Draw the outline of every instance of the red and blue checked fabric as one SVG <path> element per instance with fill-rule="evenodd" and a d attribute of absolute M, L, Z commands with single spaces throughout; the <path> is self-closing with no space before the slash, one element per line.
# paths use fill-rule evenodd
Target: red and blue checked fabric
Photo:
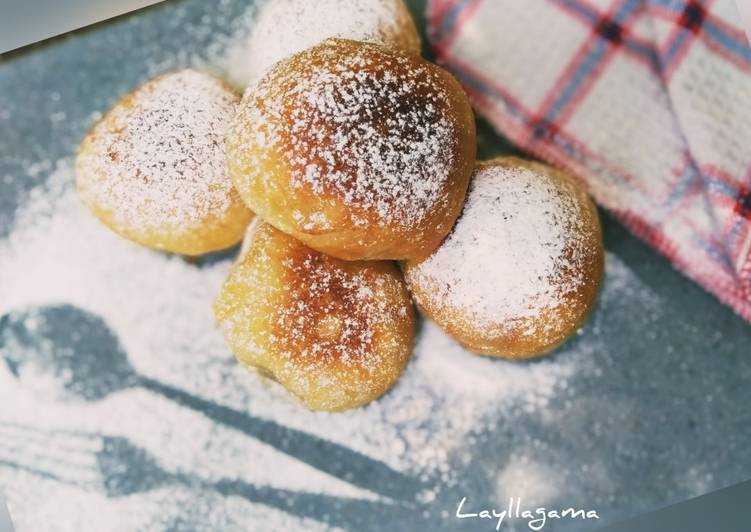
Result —
<path fill-rule="evenodd" d="M 583 181 L 595 199 L 618 216 L 638 236 L 663 253 L 677 267 L 751 321 L 751 50 L 733 0 L 430 0 L 428 12 L 430 38 L 439 61 L 453 71 L 467 90 L 477 110 L 511 141 L 535 155 L 569 171 Z"/>

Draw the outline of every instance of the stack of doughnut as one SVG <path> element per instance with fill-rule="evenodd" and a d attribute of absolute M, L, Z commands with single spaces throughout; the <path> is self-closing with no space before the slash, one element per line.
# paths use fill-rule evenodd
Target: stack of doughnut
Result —
<path fill-rule="evenodd" d="M 419 38 L 402 0 L 329 0 L 315 3 L 315 24 L 307 0 L 268 0 L 258 19 L 246 60 L 256 72 L 242 99 L 233 87 L 213 75 L 188 69 L 160 76 L 123 98 L 93 127 L 80 146 L 76 164 L 76 185 L 84 202 L 102 222 L 123 237 L 158 250 L 193 256 L 228 248 L 245 241 L 213 308 L 217 321 L 238 361 L 277 381 L 310 410 L 339 411 L 361 406 L 383 395 L 398 380 L 410 357 L 416 328 L 413 301 L 430 318 L 471 352 L 520 360 L 540 356 L 560 345 L 580 327 L 596 298 L 603 270 L 603 250 L 597 211 L 587 196 L 566 174 L 541 164 L 508 157 L 477 163 L 474 114 L 463 89 L 449 73 L 419 56 Z M 343 9 L 347 23 L 334 24 Z"/>

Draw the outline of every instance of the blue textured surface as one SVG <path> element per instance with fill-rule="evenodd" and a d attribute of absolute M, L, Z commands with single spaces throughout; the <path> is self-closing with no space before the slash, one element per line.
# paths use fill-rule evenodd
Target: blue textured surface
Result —
<path fill-rule="evenodd" d="M 705 292 L 672 269 L 666 261 L 628 234 L 615 220 L 603 213 L 606 249 L 630 274 L 615 291 L 616 297 L 603 298 L 583 332 L 554 355 L 565 359 L 583 344 L 599 346 L 590 354 L 588 370 L 570 378 L 567 386 L 550 402 L 544 415 L 515 410 L 503 412 L 471 442 L 468 463 L 462 463 L 458 484 L 436 490 L 436 499 L 408 510 L 375 504 L 343 505 L 326 496 L 280 500 L 281 494 L 236 482 L 217 483 L 210 488 L 225 496 L 235 495 L 346 529 L 413 530 L 493 529 L 491 523 L 459 522 L 451 517 L 461 496 L 467 495 L 481 505 L 501 507 L 505 502 L 494 500 L 498 472 L 512 459 L 511 450 L 525 447 L 533 458 L 567 479 L 559 503 L 599 509 L 603 524 L 751 478 L 751 327 Z M 27 192 L 49 173 L 41 170 L 35 179 L 28 171 L 30 164 L 70 156 L 92 120 L 93 113 L 107 108 L 121 95 L 161 70 L 191 63 L 212 41 L 211 33 L 184 31 L 206 14 L 221 9 L 230 13 L 223 18 L 230 21 L 244 10 L 244 2 L 211 2 L 195 0 L 168 3 L 3 57 L 0 63 L 0 240 L 8 235 L 17 207 L 26 201 Z M 406 500 L 417 482 L 345 448 L 197 397 L 159 382 L 142 379 L 137 383 L 188 408 L 201 411 L 216 422 L 232 426 L 353 484 L 393 493 Z M 165 483 L 192 483 L 191 477 L 162 474 L 148 456 L 124 440 L 107 440 L 101 452 L 101 470 L 112 473 L 104 487 L 112 498 Z M 61 328 L 91 327 L 97 320 L 65 306 L 49 310 Z M 480 122 L 480 156 L 487 157 L 513 151 L 486 124 Z M 119 349 L 101 324 L 101 334 L 85 337 L 90 349 L 112 354 Z M 582 530 L 581 525 L 548 526 L 545 530 Z M 189 516 L 172 528 L 193 530 Z M 421 18 L 422 2 L 412 1 L 417 16 Z M 126 374 L 130 370 L 117 359 L 113 364 Z M 96 400 L 100 391 L 89 389 L 87 399 Z M 248 523 L 248 529 L 263 529 L 262 523 Z"/>

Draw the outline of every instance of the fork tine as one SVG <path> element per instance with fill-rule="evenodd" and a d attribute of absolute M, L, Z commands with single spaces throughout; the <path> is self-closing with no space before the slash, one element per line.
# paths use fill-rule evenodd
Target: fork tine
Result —
<path fill-rule="evenodd" d="M 37 446 L 46 449 L 55 449 L 69 453 L 89 453 L 96 452 L 101 446 L 101 439 L 94 435 L 86 435 L 71 433 L 60 433 L 53 431 L 45 431 L 41 429 L 32 430 L 28 430 L 24 427 L 19 428 L 15 427 L 8 427 L 0 423 L 0 440 L 4 440 L 7 442 L 17 442 L 22 443 L 24 447 L 32 447 Z"/>
<path fill-rule="evenodd" d="M 94 461 L 94 454 L 84 452 L 72 453 L 56 448 L 29 447 L 10 444 L 0 439 L 0 450 L 13 459 L 23 459 L 32 463 L 48 463 L 55 467 L 77 469 L 83 469 L 92 468 Z"/>
<path fill-rule="evenodd" d="M 89 489 L 99 484 L 97 472 L 92 467 L 70 467 L 65 464 L 51 460 L 38 459 L 37 457 L 26 457 L 15 454 L 10 454 L 0 446 L 0 467 L 4 466 L 16 470 L 24 471 L 39 477 L 58 481 L 68 485 L 71 485 Z"/>
<path fill-rule="evenodd" d="M 0 424 L 0 449 L 4 449 L 14 459 L 20 459 L 24 458 L 32 463 L 43 462 L 50 462 L 54 467 L 83 468 L 91 468 L 94 461 L 95 454 L 102 446 L 102 441 L 100 437 L 65 431 L 52 431 L 24 426 L 14 423 L 4 423 Z"/>

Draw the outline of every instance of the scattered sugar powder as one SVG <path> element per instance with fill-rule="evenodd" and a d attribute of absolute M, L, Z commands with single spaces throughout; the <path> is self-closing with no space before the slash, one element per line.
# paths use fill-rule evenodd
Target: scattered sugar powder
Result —
<path fill-rule="evenodd" d="M 64 314 L 89 313 L 99 318 L 118 339 L 134 373 L 243 413 L 250 427 L 271 422 L 294 432 L 262 441 L 141 387 L 119 388 L 97 400 L 52 400 L 72 378 L 41 366 L 32 372 L 17 368 L 16 375 L 0 362 L 0 405 L 0 430 L 0 461 L 20 463 L 62 477 L 58 480 L 15 467 L 0 466 L 0 487 L 9 498 L 19 529 L 92 531 L 188 529 L 193 530 L 246 530 L 249 524 L 263 521 L 265 530 L 316 529 L 296 499 L 322 494 L 320 516 L 342 517 L 334 503 L 352 500 L 379 501 L 388 497 L 371 474 L 376 463 L 418 482 L 414 487 L 406 479 L 399 498 L 405 503 L 426 502 L 451 498 L 433 507 L 439 511 L 457 502 L 451 490 L 480 474 L 468 467 L 493 467 L 477 449 L 477 439 L 517 411 L 540 417 L 558 399 L 568 380 L 588 368 L 593 351 L 604 348 L 597 336 L 562 355 L 531 364 L 518 364 L 472 356 L 430 322 L 421 325 L 412 360 L 394 390 L 366 407 L 339 414 L 311 413 L 299 407 L 282 388 L 242 368 L 225 346 L 211 314 L 211 305 L 231 265 L 231 258 L 212 260 L 200 266 L 130 244 L 101 226 L 81 204 L 74 190 L 70 160 L 48 165 L 55 168 L 45 187 L 35 189 L 17 213 L 9 238 L 0 243 L 0 315 L 11 313 L 34 336 L 51 327 L 49 305 L 71 305 Z M 119 485 L 101 481 L 107 471 L 148 471 L 135 476 L 152 483 L 109 499 L 105 494 Z M 245 483 L 283 504 L 275 507 L 216 491 L 229 480 Z M 54 360 L 69 338 L 46 337 L 32 344 L 44 360 Z M 101 326 L 90 319 L 69 331 L 75 337 L 102 338 Z M 329 470 L 306 463 L 306 456 L 320 453 L 337 466 Z M 115 462 L 104 472 L 99 456 Z M 435 529 L 453 524 L 438 517 Z M 629 282 L 612 285 L 618 290 L 628 290 Z M 614 269 L 615 276 L 630 275 L 626 269 Z M 119 444 L 120 453 L 111 454 L 113 442 Z M 49 437 L 61 433 L 63 445 Z M 347 448 L 361 459 L 341 454 Z M 10 355 L 0 347 L 0 361 Z M 95 352 L 110 353 L 113 346 Z"/>
<path fill-rule="evenodd" d="M 459 150 L 460 126 L 451 117 L 452 104 L 444 81 L 433 67 L 414 59 L 369 45 L 353 45 L 350 41 L 328 40 L 326 44 L 301 54 L 263 78 L 246 93 L 233 134 L 242 139 L 253 139 L 255 146 L 243 152 L 245 169 L 262 168 L 270 153 L 283 158 L 293 188 L 308 190 L 320 198 L 333 197 L 352 207 L 354 225 L 365 224 L 374 215 L 379 224 L 416 227 L 445 200 Z"/>
<path fill-rule="evenodd" d="M 410 15 L 404 6 L 402 0 L 319 0 L 315 2 L 308 0 L 266 0 L 261 6 L 258 16 L 247 16 L 245 30 L 224 53 L 223 63 L 230 78 L 239 85 L 245 87 L 275 63 L 293 54 L 309 48 L 328 38 L 342 38 L 397 46 L 416 52 L 420 51 L 420 43 Z M 254 4 L 252 8 L 254 15 L 257 9 Z"/>
<path fill-rule="evenodd" d="M 577 290 L 584 283 L 582 262 L 587 256 L 582 236 L 581 206 L 577 197 L 571 196 L 554 181 L 528 168 L 489 164 L 480 168 L 473 177 L 464 210 L 452 232 L 439 249 L 423 263 L 409 272 L 409 278 L 422 286 L 433 286 L 439 293 L 434 300 L 444 301 L 453 308 L 459 308 L 481 326 L 492 326 L 539 317 L 544 310 L 556 308 L 566 301 L 565 296 Z"/>
<path fill-rule="evenodd" d="M 112 214 L 116 224 L 135 230 L 165 227 L 188 228 L 201 225 L 209 214 L 222 212 L 230 206 L 232 188 L 227 169 L 224 141 L 240 97 L 218 78 L 192 69 L 187 69 L 161 76 L 137 90 L 128 100 L 117 106 L 95 126 L 76 163 L 79 170 L 79 187 L 86 201 Z"/>
<path fill-rule="evenodd" d="M 496 490 L 496 500 L 505 502 L 511 498 L 520 497 L 528 508 L 545 507 L 556 499 L 564 489 L 561 479 L 561 473 L 554 469 L 537 463 L 524 453 L 520 455 L 509 457 L 508 462 L 498 476 Z"/>

